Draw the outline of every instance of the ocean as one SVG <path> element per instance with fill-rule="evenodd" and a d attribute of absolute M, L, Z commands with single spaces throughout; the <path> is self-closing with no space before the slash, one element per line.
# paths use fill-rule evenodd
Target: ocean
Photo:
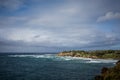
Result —
<path fill-rule="evenodd" d="M 0 54 L 0 80 L 94 80 L 95 75 L 96 75 L 100 74 L 101 68 L 104 67 L 110 67 L 114 66 L 117 61 L 116 60 L 112 60 L 96 59 L 84 58 L 66 57 L 60 57 L 55 54 L 22 54 L 18 53 L 20 54 L 15 53 L 17 54 Z"/>

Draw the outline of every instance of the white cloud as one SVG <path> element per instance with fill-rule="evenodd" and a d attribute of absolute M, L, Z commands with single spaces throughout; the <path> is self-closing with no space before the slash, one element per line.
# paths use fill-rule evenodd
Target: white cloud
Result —
<path fill-rule="evenodd" d="M 116 19 L 120 19 L 120 13 L 119 12 L 113 13 L 115 12 L 107 12 L 104 16 L 100 16 L 97 20 L 97 22 L 100 22 L 109 20 Z"/>
<path fill-rule="evenodd" d="M 31 18 L 27 21 L 27 25 L 30 26 L 32 25 L 33 27 L 33 25 L 44 26 L 59 27 L 57 26 L 62 27 L 68 25 L 72 22 L 73 22 L 75 18 L 72 16 L 77 16 L 75 15 L 79 13 L 78 6 L 76 7 L 77 6 L 73 7 L 72 7 L 68 5 L 64 6 L 61 6 L 57 8 L 54 8 L 49 12 L 46 11 L 44 14 L 38 14 Z"/>

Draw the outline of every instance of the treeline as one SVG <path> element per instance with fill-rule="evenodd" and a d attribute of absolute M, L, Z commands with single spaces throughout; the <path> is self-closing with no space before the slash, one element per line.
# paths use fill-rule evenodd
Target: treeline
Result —
<path fill-rule="evenodd" d="M 70 51 L 64 51 L 58 54 L 60 56 L 68 56 L 77 57 L 81 57 L 94 58 L 100 58 L 104 59 L 109 58 L 116 59 L 120 59 L 120 50 L 95 50 L 91 51 L 77 50 L 72 50 Z"/>
<path fill-rule="evenodd" d="M 119 60 L 114 67 L 109 68 L 105 67 L 102 68 L 101 73 L 100 75 L 95 76 L 95 80 L 120 80 L 120 60 Z"/>

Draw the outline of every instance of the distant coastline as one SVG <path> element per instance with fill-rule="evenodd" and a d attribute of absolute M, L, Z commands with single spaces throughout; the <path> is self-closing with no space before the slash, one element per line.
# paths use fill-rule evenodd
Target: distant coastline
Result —
<path fill-rule="evenodd" d="M 120 50 L 97 50 L 91 51 L 77 50 L 73 50 L 71 51 L 64 51 L 57 54 L 59 56 L 65 56 L 78 57 L 88 58 L 97 59 L 115 59 L 119 60 L 120 58 Z"/>

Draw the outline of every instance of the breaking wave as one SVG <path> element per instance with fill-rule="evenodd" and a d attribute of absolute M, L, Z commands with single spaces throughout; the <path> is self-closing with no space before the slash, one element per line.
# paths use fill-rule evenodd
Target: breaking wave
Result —
<path fill-rule="evenodd" d="M 106 59 L 93 59 L 89 58 L 75 57 L 66 56 L 64 57 L 58 56 L 54 54 L 45 54 L 41 55 L 9 55 L 9 57 L 22 57 L 35 58 L 44 58 L 51 59 L 57 61 L 76 61 L 76 60 L 82 63 L 116 63 L 117 61 L 118 60 Z"/>

